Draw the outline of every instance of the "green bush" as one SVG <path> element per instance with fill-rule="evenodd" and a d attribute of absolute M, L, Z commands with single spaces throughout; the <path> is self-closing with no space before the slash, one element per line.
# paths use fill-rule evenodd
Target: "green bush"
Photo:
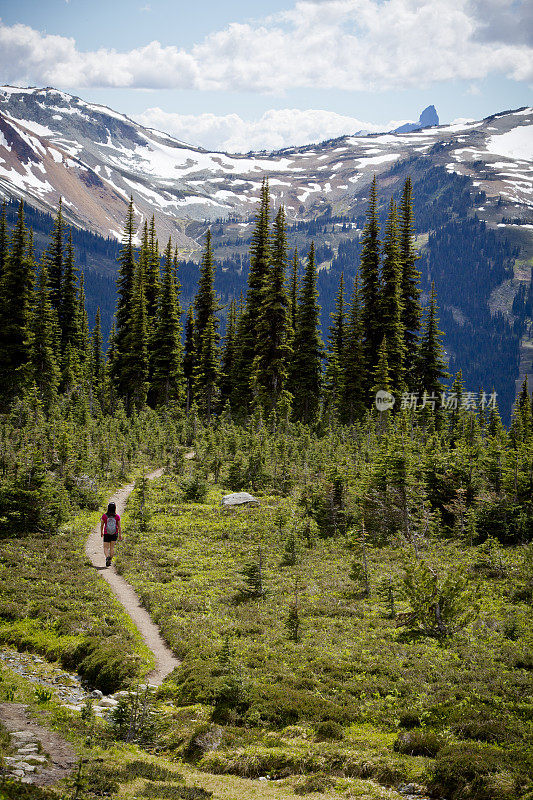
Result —
<path fill-rule="evenodd" d="M 414 755 L 429 756 L 434 757 L 444 744 L 442 737 L 432 730 L 423 728 L 420 728 L 402 732 L 398 736 L 394 744 L 394 750 L 403 754 Z"/>
<path fill-rule="evenodd" d="M 315 792 L 324 793 L 335 787 L 335 782 L 323 772 L 319 772 L 308 776 L 297 784 L 294 789 L 295 794 L 302 795 Z"/>
<path fill-rule="evenodd" d="M 524 776 L 513 768 L 513 755 L 495 746 L 483 744 L 455 744 L 446 746 L 437 755 L 430 779 L 431 790 L 438 796 L 444 796 L 449 800 L 518 800 L 523 793 L 524 783 Z"/>
<path fill-rule="evenodd" d="M 277 727 L 282 728 L 303 721 L 323 722 L 327 721 L 341 725 L 352 723 L 356 716 L 356 709 L 347 703 L 342 706 L 304 690 L 300 690 L 284 685 L 271 685 L 258 688 L 249 692 L 250 708 L 247 717 L 258 717 L 265 722 Z"/>
<path fill-rule="evenodd" d="M 179 781 L 183 780 L 182 776 L 175 772 L 159 764 L 136 759 L 128 762 L 122 767 L 120 775 L 120 782 L 132 781 L 138 778 L 142 778 L 153 781 Z"/>
<path fill-rule="evenodd" d="M 62 659 L 63 666 L 68 669 L 75 669 L 90 685 L 99 689 L 105 694 L 111 694 L 128 684 L 135 676 L 137 667 L 133 659 L 128 658 L 124 651 L 123 644 L 118 637 L 110 637 L 106 639 L 95 637 L 88 637 L 70 651 L 63 654 Z"/>
<path fill-rule="evenodd" d="M 196 502 L 201 503 L 205 501 L 209 489 L 209 485 L 205 479 L 198 475 L 185 478 L 181 483 L 181 488 L 183 500 L 186 502 Z"/>
<path fill-rule="evenodd" d="M 205 753 L 217 749 L 222 739 L 222 730 L 220 726 L 208 723 L 204 723 L 196 727 L 187 741 L 183 751 L 184 758 L 193 762 L 197 761 L 203 757 Z"/>
<path fill-rule="evenodd" d="M 342 726 L 337 723 L 327 719 L 326 721 L 319 723 L 315 728 L 317 739 L 322 740 L 340 740 L 344 738 L 344 732 Z"/>
<path fill-rule="evenodd" d="M 23 784 L 17 780 L 2 778 L 0 775 L 0 796 L 1 800 L 57 800 L 57 794 L 51 789 L 43 788 L 27 784 Z"/>

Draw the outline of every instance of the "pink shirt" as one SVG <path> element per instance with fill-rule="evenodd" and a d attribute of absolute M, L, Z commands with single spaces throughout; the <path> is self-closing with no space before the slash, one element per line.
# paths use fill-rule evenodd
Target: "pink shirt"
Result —
<path fill-rule="evenodd" d="M 107 534 L 107 522 L 108 518 L 106 514 L 104 513 L 101 518 L 101 519 L 104 523 L 104 533 Z M 120 515 L 115 513 L 115 517 L 117 525 L 117 533 L 118 531 L 118 525 L 120 521 Z"/>

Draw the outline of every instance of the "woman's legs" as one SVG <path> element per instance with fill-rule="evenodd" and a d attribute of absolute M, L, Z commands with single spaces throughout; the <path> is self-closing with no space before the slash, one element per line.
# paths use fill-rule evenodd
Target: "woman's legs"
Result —
<path fill-rule="evenodd" d="M 112 558 L 114 557 L 115 547 L 115 541 L 111 541 L 109 544 L 109 548 L 110 548 L 109 552 L 109 556 Z"/>

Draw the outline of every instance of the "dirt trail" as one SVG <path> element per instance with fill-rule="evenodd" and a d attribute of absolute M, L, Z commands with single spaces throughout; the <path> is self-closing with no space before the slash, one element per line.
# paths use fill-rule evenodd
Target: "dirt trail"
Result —
<path fill-rule="evenodd" d="M 157 627 L 141 604 L 139 597 L 134 590 L 123 578 L 118 575 L 113 567 L 105 568 L 105 560 L 100 532 L 100 522 L 91 533 L 87 541 L 85 550 L 92 564 L 97 568 L 129 615 L 140 632 L 145 643 L 155 656 L 156 662 L 156 667 L 146 678 L 147 682 L 156 685 L 160 685 L 164 679 L 180 662 L 173 654 L 163 640 Z M 133 483 L 120 488 L 109 500 L 115 502 L 118 515 L 122 515 L 128 498 L 134 487 Z M 163 471 L 162 467 L 147 475 L 148 479 L 159 477 Z M 127 529 L 123 533 L 127 537 Z"/>

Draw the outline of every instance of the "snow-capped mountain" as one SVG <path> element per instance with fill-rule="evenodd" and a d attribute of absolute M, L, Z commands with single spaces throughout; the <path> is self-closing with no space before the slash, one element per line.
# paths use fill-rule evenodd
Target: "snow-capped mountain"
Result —
<path fill-rule="evenodd" d="M 481 121 L 470 121 L 403 132 L 348 136 L 315 145 L 286 149 L 278 152 L 237 155 L 209 151 L 183 143 L 162 132 L 146 128 L 104 106 L 95 105 L 54 89 L 23 89 L 0 87 L 0 192 L 22 198 L 42 210 L 53 212 L 61 195 L 67 215 L 73 223 L 107 236 L 120 237 L 128 198 L 133 195 L 137 211 L 145 218 L 154 214 L 161 241 L 169 234 L 184 250 L 197 248 L 185 231 L 187 221 L 234 217 L 245 219 L 254 211 L 263 177 L 267 175 L 275 202 L 284 202 L 289 218 L 311 218 L 329 205 L 339 210 L 351 208 L 357 198 L 361 199 L 372 176 L 386 173 L 406 159 L 425 159 L 472 179 L 473 185 L 486 193 L 485 211 L 489 222 L 497 223 L 507 207 L 512 209 L 512 217 L 527 223 L 533 203 L 533 176 L 531 165 L 533 154 L 533 108 L 500 113 Z M 498 218 L 491 219 L 491 207 L 498 200 Z M 435 120 L 429 106 L 426 125 Z"/>

